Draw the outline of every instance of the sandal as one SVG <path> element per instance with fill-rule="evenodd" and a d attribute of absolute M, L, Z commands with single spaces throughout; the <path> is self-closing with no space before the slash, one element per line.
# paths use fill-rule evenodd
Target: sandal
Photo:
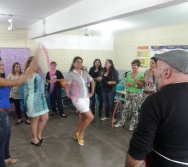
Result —
<path fill-rule="evenodd" d="M 31 122 L 30 120 L 26 120 L 25 123 L 25 124 L 29 124 L 30 126 Z"/>
<path fill-rule="evenodd" d="M 13 164 L 17 162 L 18 160 L 19 159 L 10 158 L 9 159 L 5 159 L 5 163 L 8 164 Z"/>
<path fill-rule="evenodd" d="M 18 125 L 22 123 L 24 121 L 22 120 L 20 121 L 18 121 L 14 124 L 17 125 Z"/>
<path fill-rule="evenodd" d="M 35 143 L 31 141 L 31 145 L 39 146 L 43 146 L 44 144 L 40 141 L 37 143 Z"/>
<path fill-rule="evenodd" d="M 43 143 L 47 140 L 44 139 L 39 139 L 40 142 Z"/>
<path fill-rule="evenodd" d="M 73 138 L 78 141 L 78 142 L 80 145 L 84 145 L 84 140 L 81 139 L 80 141 L 79 136 L 79 132 L 76 132 L 75 136 Z"/>
<path fill-rule="evenodd" d="M 73 138 L 76 140 L 78 140 L 79 132 L 76 132 L 76 133 Z"/>
<path fill-rule="evenodd" d="M 82 140 L 78 139 L 78 144 L 82 146 L 84 145 L 84 140 L 80 139 Z"/>

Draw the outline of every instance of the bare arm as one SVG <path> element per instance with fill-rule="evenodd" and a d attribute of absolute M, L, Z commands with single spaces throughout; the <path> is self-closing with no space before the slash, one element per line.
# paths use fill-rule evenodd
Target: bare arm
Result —
<path fill-rule="evenodd" d="M 132 157 L 128 154 L 127 157 L 125 167 L 141 167 L 141 165 L 142 165 L 144 161 L 142 160 L 137 160 Z"/>
<path fill-rule="evenodd" d="M 93 79 L 92 79 L 90 83 L 91 83 L 91 92 L 89 93 L 89 97 L 92 97 L 94 93 L 95 85 L 95 83 Z"/>
<path fill-rule="evenodd" d="M 13 87 L 11 86 L 16 86 L 20 85 L 26 81 L 26 77 L 22 76 L 24 77 L 20 77 L 19 79 L 15 80 L 11 80 L 5 79 L 0 77 L 0 86 L 6 86 L 4 87 L 8 86 Z"/>

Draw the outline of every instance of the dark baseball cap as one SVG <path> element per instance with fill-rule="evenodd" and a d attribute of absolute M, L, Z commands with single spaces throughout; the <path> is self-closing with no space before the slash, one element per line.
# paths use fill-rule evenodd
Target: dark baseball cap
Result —
<path fill-rule="evenodd" d="M 165 62 L 171 66 L 172 67 L 184 73 L 188 74 L 188 52 L 181 50 L 172 50 L 174 51 L 170 51 L 160 54 L 155 54 L 155 56 L 154 57 Z"/>

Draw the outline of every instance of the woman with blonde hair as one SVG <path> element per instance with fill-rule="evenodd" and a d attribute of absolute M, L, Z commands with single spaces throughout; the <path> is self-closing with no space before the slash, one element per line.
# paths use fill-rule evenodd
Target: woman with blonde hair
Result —
<path fill-rule="evenodd" d="M 46 99 L 44 93 L 44 80 L 39 74 L 39 66 L 37 65 L 35 69 L 31 69 L 30 64 L 34 57 L 32 56 L 28 58 L 25 65 L 25 72 L 29 71 L 32 73 L 31 74 L 28 80 L 26 81 L 25 86 L 25 104 L 26 112 L 29 117 L 31 117 L 31 127 L 32 137 L 31 144 L 37 146 L 42 146 L 45 141 L 42 137 L 42 133 L 48 120 L 48 114 L 49 110 L 47 106 Z"/>

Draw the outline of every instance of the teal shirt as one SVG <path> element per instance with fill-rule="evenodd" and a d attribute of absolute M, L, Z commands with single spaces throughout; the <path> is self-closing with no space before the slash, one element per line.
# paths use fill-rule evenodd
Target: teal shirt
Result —
<path fill-rule="evenodd" d="M 126 78 L 126 82 L 129 82 L 134 84 L 135 85 L 136 85 L 136 81 L 135 83 L 134 79 L 131 78 L 131 76 L 132 72 L 128 72 Z M 128 87 L 126 88 L 127 92 L 132 92 L 130 93 L 134 92 L 138 92 L 139 94 L 140 90 L 140 89 L 133 86 Z M 135 79 L 142 80 L 144 79 L 144 75 L 143 74 L 139 72 L 135 78 Z"/>

